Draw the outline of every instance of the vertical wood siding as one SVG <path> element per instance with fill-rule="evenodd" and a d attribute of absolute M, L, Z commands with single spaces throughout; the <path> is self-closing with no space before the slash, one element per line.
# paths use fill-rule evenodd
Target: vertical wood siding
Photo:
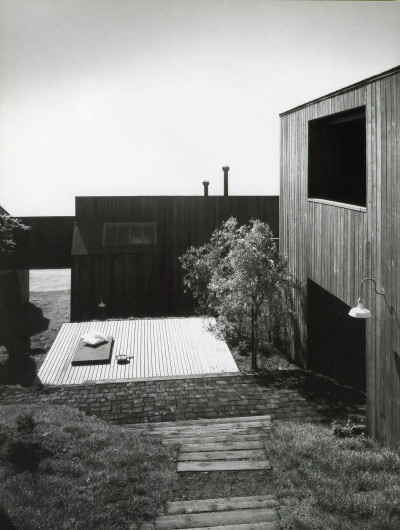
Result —
<path fill-rule="evenodd" d="M 71 249 L 74 221 L 75 218 L 70 216 L 50 216 L 48 217 L 22 217 L 21 219 L 24 224 L 30 226 L 29 237 L 29 251 L 26 253 L 28 262 L 26 265 L 31 269 L 71 268 Z"/>
<path fill-rule="evenodd" d="M 191 246 L 199 246 L 208 241 L 213 231 L 233 214 L 241 225 L 253 218 L 268 222 L 275 237 L 278 237 L 279 197 L 210 197 L 88 197 L 76 198 L 76 221 L 89 255 L 76 255 L 72 257 L 71 292 L 71 320 L 76 322 L 96 318 L 97 306 L 102 298 L 106 304 L 109 315 L 113 317 L 180 316 L 193 314 L 193 303 L 191 297 L 183 293 L 183 275 L 178 258 Z M 102 244 L 103 222 L 157 222 L 157 247 L 147 251 L 133 247 L 104 248 Z"/>
<path fill-rule="evenodd" d="M 296 277 L 304 282 L 309 278 L 350 306 L 356 304 L 360 280 L 365 277 L 376 278 L 378 290 L 385 291 L 389 307 L 386 306 L 384 298 L 375 294 L 371 282 L 365 284 L 364 297 L 365 305 L 372 310 L 373 318 L 367 322 L 367 421 L 369 433 L 385 445 L 394 448 L 400 439 L 400 276 L 397 272 L 400 255 L 400 210 L 398 203 L 400 192 L 400 72 L 390 75 L 284 114 L 281 120 L 280 247 L 287 253 Z M 308 122 L 313 119 L 362 106 L 366 108 L 367 205 L 366 212 L 307 200 L 308 167 Z M 306 315 L 298 301 L 298 323 L 300 341 L 293 339 L 288 345 L 288 351 L 298 362 L 305 365 L 307 357 L 307 340 Z"/>

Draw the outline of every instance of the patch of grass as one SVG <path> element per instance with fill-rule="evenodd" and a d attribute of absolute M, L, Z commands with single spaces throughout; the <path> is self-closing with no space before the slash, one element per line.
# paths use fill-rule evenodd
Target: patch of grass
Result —
<path fill-rule="evenodd" d="M 125 432 L 116 426 L 109 425 L 94 417 L 88 417 L 79 411 L 65 407 L 40 404 L 36 406 L 15 405 L 1 407 L 0 439 L 0 492 L 2 516 L 7 517 L 18 530 L 88 529 L 145 529 L 153 527 L 152 523 L 167 502 L 175 470 L 175 454 L 173 449 L 164 447 L 158 438 L 137 434 L 133 431 Z M 27 431 L 32 426 L 31 417 L 34 421 L 32 442 L 41 449 L 39 461 L 33 467 L 16 465 L 9 452 L 9 448 L 22 440 L 29 441 Z M 26 446 L 23 451 L 26 458 Z"/>
<path fill-rule="evenodd" d="M 400 529 L 400 453 L 384 449 L 365 437 L 339 438 L 325 427 L 318 425 L 294 423 L 276 423 L 272 434 L 266 441 L 266 451 L 273 465 L 271 484 L 280 498 L 282 505 L 281 512 L 283 527 L 297 529 L 338 529 L 367 530 Z"/>

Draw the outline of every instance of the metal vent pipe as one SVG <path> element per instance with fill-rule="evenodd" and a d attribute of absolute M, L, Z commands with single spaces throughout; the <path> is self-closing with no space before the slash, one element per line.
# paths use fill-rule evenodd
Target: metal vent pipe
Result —
<path fill-rule="evenodd" d="M 228 195 L 228 173 L 230 168 L 227 166 L 223 166 L 222 169 L 224 173 L 224 196 L 227 197 Z"/>

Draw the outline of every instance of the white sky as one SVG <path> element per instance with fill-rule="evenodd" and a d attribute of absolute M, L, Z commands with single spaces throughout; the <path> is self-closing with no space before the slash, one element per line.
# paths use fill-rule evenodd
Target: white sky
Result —
<path fill-rule="evenodd" d="M 13 215 L 73 215 L 75 195 L 202 195 L 204 179 L 210 181 L 210 196 L 223 193 L 223 165 L 230 165 L 229 193 L 233 195 L 266 195 L 279 193 L 279 113 L 332 91 L 384 71 L 400 64 L 400 2 L 252 0 L 0 0 L 0 204 Z"/>

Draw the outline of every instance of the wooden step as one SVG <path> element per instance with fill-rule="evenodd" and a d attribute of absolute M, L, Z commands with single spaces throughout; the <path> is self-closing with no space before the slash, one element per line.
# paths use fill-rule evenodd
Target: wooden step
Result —
<path fill-rule="evenodd" d="M 208 433 L 215 433 L 237 431 L 243 431 L 243 435 L 247 431 L 254 431 L 258 430 L 271 429 L 272 425 L 268 420 L 263 422 L 259 421 L 258 422 L 242 423 L 225 423 L 221 425 L 204 426 L 200 425 L 192 426 L 183 426 L 159 427 L 155 428 L 151 427 L 147 428 L 135 429 L 135 427 L 125 427 L 122 429 L 126 431 L 137 430 L 152 434 L 168 434 L 189 433 L 193 433 L 194 435 Z"/>
<path fill-rule="evenodd" d="M 181 453 L 186 452 L 213 451 L 226 450 L 236 450 L 259 449 L 263 449 L 265 444 L 261 441 L 225 441 L 227 442 L 207 443 L 185 443 L 181 445 L 180 450 Z"/>
<path fill-rule="evenodd" d="M 279 521 L 279 515 L 276 509 L 272 508 L 258 508 L 256 509 L 249 509 L 233 511 L 209 512 L 205 513 L 185 514 L 169 515 L 160 517 L 156 521 L 156 529 L 161 530 L 182 529 L 212 527 L 219 527 L 222 529 L 228 525 L 235 525 L 257 523 L 275 522 Z"/>
<path fill-rule="evenodd" d="M 193 437 L 197 438 L 199 437 L 204 438 L 212 436 L 232 436 L 236 435 L 239 436 L 270 435 L 271 431 L 271 427 L 265 427 L 261 429 L 254 428 L 246 429 L 225 429 L 213 430 L 209 431 L 205 429 L 197 431 L 190 430 L 190 431 L 173 432 L 167 431 L 163 432 L 161 431 L 157 432 L 153 431 L 150 433 L 142 433 L 148 435 L 154 435 L 161 436 L 165 438 Z"/>
<path fill-rule="evenodd" d="M 226 524 L 223 526 L 220 525 L 216 526 L 211 526 L 192 528 L 189 530 L 277 530 L 281 530 L 281 526 L 278 521 L 271 523 L 256 523 L 234 524 Z M 181 530 L 188 530 L 190 529 L 186 528 Z"/>
<path fill-rule="evenodd" d="M 261 416 L 237 417 L 209 419 L 185 420 L 180 420 L 169 422 L 158 422 L 134 424 L 124 424 L 123 427 L 125 428 L 146 429 L 150 428 L 151 429 L 164 428 L 176 426 L 193 426 L 222 425 L 222 424 L 244 422 L 248 423 L 262 421 L 272 421 L 270 415 L 265 415 Z"/>
<path fill-rule="evenodd" d="M 254 441 L 258 441 L 262 440 L 264 436 L 260 434 L 242 434 L 244 435 L 237 434 L 231 435 L 224 434 L 216 436 L 206 436 L 206 443 L 214 443 L 235 442 Z M 172 436 L 164 436 L 162 440 L 163 444 L 173 443 L 190 444 L 194 444 L 199 443 L 199 437 L 188 437 L 184 436 L 180 437 Z"/>
<path fill-rule="evenodd" d="M 265 452 L 262 450 L 229 450 L 227 451 L 219 451 L 197 452 L 185 452 L 178 455 L 178 461 L 192 461 L 227 460 L 241 460 L 245 459 L 250 460 L 261 460 L 265 459 Z"/>
<path fill-rule="evenodd" d="M 217 471 L 231 471 L 254 470 L 267 470 L 271 469 L 271 465 L 269 461 L 265 460 L 237 460 L 233 461 L 210 461 L 188 462 L 177 462 L 177 472 L 194 472 Z"/>
<path fill-rule="evenodd" d="M 264 496 L 257 496 L 239 497 L 223 498 L 199 500 L 181 501 L 174 501 L 168 504 L 168 515 L 210 512 L 225 511 L 260 508 L 271 508 L 280 506 L 276 495 L 266 495 Z"/>

